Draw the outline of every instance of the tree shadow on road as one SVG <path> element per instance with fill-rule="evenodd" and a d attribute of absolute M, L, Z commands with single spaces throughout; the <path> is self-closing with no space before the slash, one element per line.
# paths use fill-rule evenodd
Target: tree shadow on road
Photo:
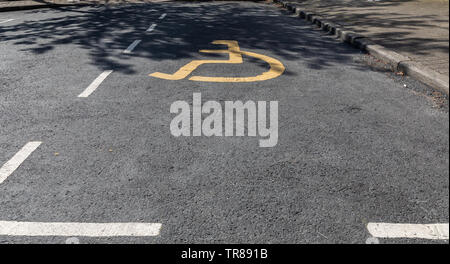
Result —
<path fill-rule="evenodd" d="M 209 44 L 215 40 L 238 40 L 242 50 L 258 51 L 283 61 L 298 61 L 310 68 L 319 70 L 339 64 L 348 64 L 351 60 L 351 56 L 359 52 L 346 45 L 339 43 L 332 39 L 323 37 L 324 33 L 312 30 L 310 25 L 296 18 L 290 17 L 272 6 L 265 5 L 226 3 L 177 3 L 163 4 L 116 5 L 103 7 L 68 7 L 27 11 L 23 16 L 25 21 L 9 26 L 0 27 L 0 42 L 11 42 L 20 50 L 37 54 L 45 54 L 62 45 L 75 45 L 79 48 L 88 50 L 91 64 L 104 69 L 112 69 L 128 74 L 136 73 L 130 59 L 137 57 L 160 61 L 187 58 L 198 58 L 200 49 L 222 48 Z M 136 39 L 143 40 L 133 54 L 125 55 L 120 53 Z M 153 23 L 158 23 L 156 30 L 149 33 L 145 30 Z M 166 19 L 159 21 L 158 17 L 163 13 L 168 13 Z M 288 70 L 285 74 L 297 74 Z M 258 65 L 258 67 L 267 67 L 267 65 Z"/>

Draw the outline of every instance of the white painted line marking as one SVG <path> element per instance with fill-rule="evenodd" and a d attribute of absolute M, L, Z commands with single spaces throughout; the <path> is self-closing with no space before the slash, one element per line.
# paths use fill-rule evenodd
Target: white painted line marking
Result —
<path fill-rule="evenodd" d="M 165 18 L 167 15 L 168 14 L 164 13 L 159 17 L 160 20 Z"/>
<path fill-rule="evenodd" d="M 449 224 L 413 224 L 379 223 L 370 223 L 366 226 L 369 232 L 373 237 L 382 238 L 421 238 L 426 239 L 445 240 L 449 239 Z"/>
<path fill-rule="evenodd" d="M 0 24 L 10 22 L 14 20 L 15 19 L 6 19 L 8 20 L 0 21 Z"/>
<path fill-rule="evenodd" d="M 125 53 L 131 53 L 134 49 L 141 41 L 142 40 L 135 40 L 127 49 L 122 52 Z"/>
<path fill-rule="evenodd" d="M 149 32 L 153 31 L 156 27 L 157 25 L 158 24 L 153 24 L 145 31 Z"/>
<path fill-rule="evenodd" d="M 6 180 L 8 176 L 12 174 L 28 157 L 33 152 L 37 149 L 42 142 L 34 141 L 28 143 L 7 162 L 0 168 L 0 184 Z"/>
<path fill-rule="evenodd" d="M 162 224 L 158 223 L 75 223 L 71 222 L 63 223 L 51 222 L 53 223 L 35 222 L 0 221 L 0 235 L 13 236 L 63 236 L 102 237 L 117 237 L 121 236 L 140 237 L 156 236 L 159 235 Z"/>
<path fill-rule="evenodd" d="M 78 97 L 86 98 L 87 97 L 95 91 L 99 86 L 107 77 L 107 76 L 113 72 L 112 70 L 107 70 L 102 73 L 86 88 Z"/>

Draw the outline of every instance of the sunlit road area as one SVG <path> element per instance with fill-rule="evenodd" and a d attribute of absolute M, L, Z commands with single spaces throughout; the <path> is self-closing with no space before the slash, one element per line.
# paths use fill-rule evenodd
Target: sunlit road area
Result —
<path fill-rule="evenodd" d="M 424 86 L 413 80 L 399 81 L 395 74 L 372 69 L 365 63 L 364 54 L 348 45 L 339 42 L 272 4 L 246 2 L 162 3 L 80 7 L 48 8 L 0 13 L 0 243 L 362 243 L 448 243 L 449 201 L 449 110 L 434 107 L 432 100 L 404 86 Z M 218 130 L 216 135 L 195 134 L 197 98 L 203 103 L 213 101 L 224 107 L 226 101 L 261 102 L 278 102 L 277 135 L 273 132 L 270 146 L 260 146 L 264 136 L 260 130 L 252 136 Z M 175 136 L 170 126 L 178 114 L 170 110 L 175 101 L 184 101 L 190 110 L 188 135 Z M 225 107 L 218 115 L 225 125 Z M 245 123 L 245 131 L 253 129 Z"/>

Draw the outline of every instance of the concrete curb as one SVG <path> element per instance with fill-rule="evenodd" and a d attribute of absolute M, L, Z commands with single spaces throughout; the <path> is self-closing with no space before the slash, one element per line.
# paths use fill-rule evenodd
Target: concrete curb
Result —
<path fill-rule="evenodd" d="M 400 54 L 375 43 L 368 38 L 364 36 L 351 31 L 348 31 L 343 28 L 328 21 L 319 15 L 305 10 L 302 10 L 298 7 L 283 0 L 271 0 L 275 3 L 281 4 L 283 7 L 292 12 L 299 17 L 316 25 L 321 29 L 337 37 L 341 41 L 349 44 L 365 52 L 366 52 L 390 65 L 393 71 L 400 71 L 448 95 L 449 95 L 449 78 L 445 75 L 425 67 L 407 57 Z"/>

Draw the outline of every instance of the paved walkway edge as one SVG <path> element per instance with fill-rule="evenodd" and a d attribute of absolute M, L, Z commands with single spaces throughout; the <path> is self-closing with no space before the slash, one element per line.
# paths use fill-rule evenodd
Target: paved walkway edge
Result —
<path fill-rule="evenodd" d="M 413 61 L 409 58 L 375 43 L 365 36 L 347 30 L 328 21 L 319 14 L 302 10 L 294 4 L 288 3 L 282 0 L 272 0 L 273 2 L 281 5 L 285 8 L 301 18 L 319 27 L 323 30 L 335 36 L 343 42 L 348 43 L 357 48 L 368 53 L 377 58 L 389 64 L 395 72 L 401 72 L 414 78 L 448 95 L 449 95 L 449 78 L 445 75 L 423 66 L 420 63 Z"/>
<path fill-rule="evenodd" d="M 18 11 L 23 10 L 27 10 L 43 8 L 54 8 L 72 6 L 83 6 L 92 5 L 94 4 L 84 3 L 59 3 L 61 4 L 53 3 L 38 3 L 34 4 L 24 5 L 12 6 L 0 7 L 0 12 Z"/>

